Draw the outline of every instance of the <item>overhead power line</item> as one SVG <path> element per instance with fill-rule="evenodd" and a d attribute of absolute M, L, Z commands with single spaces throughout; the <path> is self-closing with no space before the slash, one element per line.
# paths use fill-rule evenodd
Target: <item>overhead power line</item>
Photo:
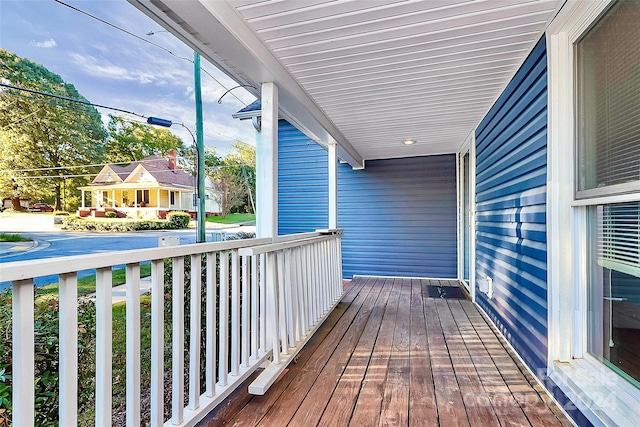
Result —
<path fill-rule="evenodd" d="M 85 105 L 108 109 L 120 112 L 123 112 L 146 119 L 147 116 L 117 108 L 105 106 L 98 104 L 94 104 L 87 101 L 77 100 L 39 91 L 23 88 L 17 86 L 0 83 L 0 86 L 5 86 L 11 89 L 22 90 L 30 93 L 37 94 L 62 100 L 79 103 Z M 6 94 L 13 97 L 30 101 L 48 104 L 56 107 L 67 108 L 77 111 L 82 111 L 81 109 L 72 107 L 68 105 L 63 105 L 42 99 L 21 95 L 20 94 L 7 92 Z M 215 130 L 215 134 L 228 140 L 247 144 L 238 138 L 223 134 Z M 29 115 L 22 117 L 15 121 L 8 124 L 9 126 L 17 124 L 32 115 L 37 113 L 35 111 Z M 124 118 L 124 120 L 134 123 L 147 124 L 146 120 L 144 121 L 135 120 L 128 118 Z M 175 124 L 180 125 L 186 128 L 186 126 L 182 123 L 175 122 Z M 205 132 L 205 136 L 212 138 L 211 134 Z"/>
<path fill-rule="evenodd" d="M 133 163 L 146 163 L 157 162 L 157 159 L 150 160 L 146 160 L 132 161 L 130 160 L 126 161 L 103 163 L 98 164 L 76 165 L 54 167 L 38 168 L 24 169 L 4 170 L 0 170 L 0 173 L 25 172 L 57 170 L 72 169 L 76 168 L 95 167 L 101 167 L 113 165 L 119 165 L 123 164 L 125 165 Z"/>
<path fill-rule="evenodd" d="M 0 86 L 16 90 L 34 94 L 41 95 L 62 100 L 76 103 L 94 107 L 107 109 L 124 113 L 129 114 L 143 118 L 147 118 L 146 116 L 130 111 L 114 107 L 98 104 L 92 103 L 86 100 L 81 100 L 63 96 L 40 91 L 17 86 L 5 83 L 0 83 Z"/>
<path fill-rule="evenodd" d="M 153 42 L 147 39 L 125 29 L 105 20 L 60 0 L 53 0 L 62 5 L 87 16 L 137 39 L 154 46 L 168 53 L 177 58 L 188 61 L 193 64 L 193 60 L 189 58 L 181 56 L 161 45 Z M 228 92 L 231 91 L 215 77 L 206 70 L 205 68 L 201 67 L 201 70 L 211 78 L 219 85 Z M 231 95 L 235 97 L 240 103 L 246 107 L 248 105 L 232 92 Z"/>

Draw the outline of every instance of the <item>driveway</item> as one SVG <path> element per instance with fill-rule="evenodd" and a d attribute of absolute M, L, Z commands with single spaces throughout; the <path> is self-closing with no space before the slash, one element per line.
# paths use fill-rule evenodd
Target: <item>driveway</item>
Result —
<path fill-rule="evenodd" d="M 0 213 L 0 232 L 13 232 L 36 231 L 52 231 L 61 229 L 59 225 L 54 225 L 53 216 L 49 213 L 34 213 L 13 213 L 9 214 L 5 213 Z"/>

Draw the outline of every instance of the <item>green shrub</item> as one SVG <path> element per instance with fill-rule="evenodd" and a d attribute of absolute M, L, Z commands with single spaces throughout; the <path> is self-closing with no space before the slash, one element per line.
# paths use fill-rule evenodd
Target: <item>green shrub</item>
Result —
<path fill-rule="evenodd" d="M 59 307 L 57 298 L 35 303 L 34 309 L 35 369 L 35 424 L 39 426 L 58 426 L 59 390 Z M 78 303 L 78 371 L 78 408 L 80 412 L 95 405 L 95 303 L 81 299 Z M 10 392 L 12 381 L 12 358 L 11 296 L 3 294 L 0 299 L 0 426 L 10 425 L 12 402 Z"/>
<path fill-rule="evenodd" d="M 167 213 L 167 220 L 172 224 L 175 229 L 180 229 L 187 228 L 191 219 L 190 215 L 188 213 L 176 211 Z"/>
<path fill-rule="evenodd" d="M 63 218 L 63 228 L 70 231 L 105 232 L 128 232 L 137 231 L 160 230 L 175 229 L 176 227 L 172 222 L 164 220 L 151 220 L 129 221 L 104 221 L 74 217 Z"/>
<path fill-rule="evenodd" d="M 57 210 L 53 212 L 54 217 L 55 216 L 69 216 L 69 212 L 65 211 L 61 211 Z"/>
<path fill-rule="evenodd" d="M 237 240 L 252 239 L 256 237 L 256 233 L 254 232 L 250 232 L 240 231 L 235 234 L 235 235 L 230 236 L 225 240 Z"/>
<path fill-rule="evenodd" d="M 110 211 L 105 213 L 105 217 L 110 218 L 117 218 L 118 216 L 116 212 L 115 212 Z"/>

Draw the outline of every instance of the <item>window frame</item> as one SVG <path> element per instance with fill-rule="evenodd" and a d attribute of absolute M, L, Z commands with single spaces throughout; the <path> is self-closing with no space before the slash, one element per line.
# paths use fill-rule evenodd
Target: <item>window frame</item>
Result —
<path fill-rule="evenodd" d="M 598 191 L 582 192 L 578 194 L 575 170 L 577 153 L 575 112 L 577 108 L 575 93 L 577 87 L 576 72 L 575 44 L 611 6 L 615 0 L 599 0 L 591 2 L 568 2 L 547 29 L 548 67 L 549 71 L 548 104 L 548 193 L 547 216 L 548 250 L 548 359 L 547 374 L 571 400 L 576 407 L 595 425 L 609 424 L 628 425 L 640 418 L 640 391 L 587 352 L 587 273 L 588 269 L 587 246 L 587 214 L 589 206 L 640 200 L 640 189 L 628 188 L 626 194 L 604 195 Z M 573 159 L 568 168 L 566 159 Z"/>
<path fill-rule="evenodd" d="M 136 190 L 136 196 L 138 205 L 142 203 L 149 204 L 151 200 L 150 195 L 150 190 L 146 189 L 139 189 L 141 190 Z M 137 197 L 140 196 L 142 197 Z"/>
<path fill-rule="evenodd" d="M 475 222 L 475 185 L 476 181 L 475 172 L 476 165 L 475 150 L 475 130 L 466 138 L 465 142 L 456 157 L 457 163 L 457 184 L 458 222 L 458 278 L 465 286 L 469 292 L 472 300 L 475 302 L 476 295 L 475 264 L 476 227 Z M 464 279 L 464 219 L 464 176 L 465 172 L 463 159 L 467 154 L 469 157 L 469 190 L 469 256 L 469 280 Z"/>

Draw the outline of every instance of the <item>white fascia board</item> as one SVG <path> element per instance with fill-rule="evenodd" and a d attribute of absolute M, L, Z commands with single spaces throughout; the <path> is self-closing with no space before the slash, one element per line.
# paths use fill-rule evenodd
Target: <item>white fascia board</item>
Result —
<path fill-rule="evenodd" d="M 338 156 L 357 169 L 365 167 L 363 158 L 273 54 L 246 24 L 233 7 L 223 0 L 205 0 L 193 1 L 171 0 L 127 0 L 132 4 L 190 46 L 240 84 L 252 85 L 256 90 L 249 89 L 254 95 L 259 96 L 261 82 L 273 82 L 279 87 L 279 115 L 288 121 L 316 142 L 325 147 L 331 143 L 338 143 Z"/>

